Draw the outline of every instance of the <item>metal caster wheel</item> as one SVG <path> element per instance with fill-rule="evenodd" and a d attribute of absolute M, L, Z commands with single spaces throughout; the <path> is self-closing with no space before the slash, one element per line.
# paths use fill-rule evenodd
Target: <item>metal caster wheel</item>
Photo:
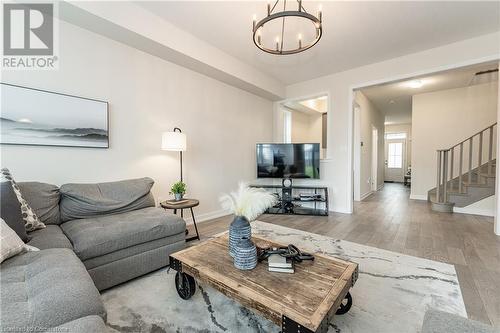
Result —
<path fill-rule="evenodd" d="M 352 305 L 352 297 L 350 293 L 348 292 L 345 297 L 342 301 L 337 311 L 336 312 L 337 315 L 342 315 L 348 312 L 350 309 Z"/>
<path fill-rule="evenodd" d="M 175 281 L 176 289 L 178 294 L 182 299 L 187 300 L 191 298 L 194 294 L 196 289 L 195 281 L 193 277 L 187 274 L 181 272 L 177 272 L 175 277 Z"/>

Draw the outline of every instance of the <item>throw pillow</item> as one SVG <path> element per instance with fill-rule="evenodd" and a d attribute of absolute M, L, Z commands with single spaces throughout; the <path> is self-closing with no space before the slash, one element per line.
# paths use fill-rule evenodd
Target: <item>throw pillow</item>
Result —
<path fill-rule="evenodd" d="M 26 245 L 19 237 L 7 224 L 4 220 L 0 218 L 0 263 L 4 262 L 3 261 L 16 255 L 28 251 L 40 251 L 36 247 Z"/>
<path fill-rule="evenodd" d="M 26 231 L 33 231 L 37 229 L 45 228 L 45 224 L 41 222 L 26 200 L 24 199 L 20 190 L 18 186 L 14 180 L 8 169 L 3 168 L 0 170 L 1 176 L 8 180 L 9 180 L 21 206 L 21 211 L 23 219 L 25 223 L 25 227 Z"/>
<path fill-rule="evenodd" d="M 0 179 L 0 216 L 7 224 L 10 228 L 14 230 L 19 237 L 25 242 L 29 241 L 28 240 L 28 236 L 25 228 L 25 224 L 22 215 L 21 210 L 21 206 L 13 189 L 10 182 L 2 177 Z"/>

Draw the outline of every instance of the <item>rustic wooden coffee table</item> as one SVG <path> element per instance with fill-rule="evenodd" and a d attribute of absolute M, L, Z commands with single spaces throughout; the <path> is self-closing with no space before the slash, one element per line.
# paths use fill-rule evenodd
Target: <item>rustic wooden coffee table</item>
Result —
<path fill-rule="evenodd" d="M 170 267 L 177 271 L 175 281 L 179 296 L 184 299 L 189 299 L 195 292 L 195 279 L 211 286 L 222 293 L 247 307 L 255 310 L 268 319 L 281 326 L 283 333 L 294 332 L 310 333 L 314 332 L 327 333 L 329 323 L 334 314 L 342 314 L 348 311 L 352 303 L 352 299 L 349 291 L 356 281 L 358 274 L 358 264 L 317 254 L 314 261 L 304 261 L 295 265 L 295 274 L 269 272 L 266 260 L 258 264 L 256 268 L 250 271 L 242 271 L 235 268 L 232 259 L 228 253 L 228 233 L 175 253 L 170 256 Z M 253 236 L 254 241 L 266 242 L 274 246 L 284 246 Z"/>

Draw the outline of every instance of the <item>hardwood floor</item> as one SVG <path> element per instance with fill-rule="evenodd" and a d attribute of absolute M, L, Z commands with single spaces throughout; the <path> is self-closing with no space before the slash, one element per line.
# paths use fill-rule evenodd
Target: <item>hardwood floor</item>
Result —
<path fill-rule="evenodd" d="M 427 202 L 409 199 L 409 189 L 400 184 L 387 183 L 382 190 L 377 192 L 361 202 L 356 202 L 353 214 L 332 213 L 327 217 L 262 215 L 259 220 L 306 231 L 415 256 L 453 264 L 456 269 L 469 318 L 500 327 L 500 237 L 493 234 L 493 218 L 462 214 L 437 213 L 431 210 Z M 228 216 L 200 223 L 199 228 L 202 238 L 227 230 L 232 218 Z"/>

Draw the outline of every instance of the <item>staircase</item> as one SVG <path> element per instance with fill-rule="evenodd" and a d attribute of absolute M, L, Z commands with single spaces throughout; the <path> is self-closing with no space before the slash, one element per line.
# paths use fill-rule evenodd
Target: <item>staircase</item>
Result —
<path fill-rule="evenodd" d="M 428 200 L 431 204 L 431 208 L 435 211 L 444 212 L 453 212 L 453 207 L 464 207 L 495 194 L 496 148 L 496 122 L 483 130 L 462 141 L 448 149 L 437 150 L 437 176 L 436 187 L 428 191 Z"/>

